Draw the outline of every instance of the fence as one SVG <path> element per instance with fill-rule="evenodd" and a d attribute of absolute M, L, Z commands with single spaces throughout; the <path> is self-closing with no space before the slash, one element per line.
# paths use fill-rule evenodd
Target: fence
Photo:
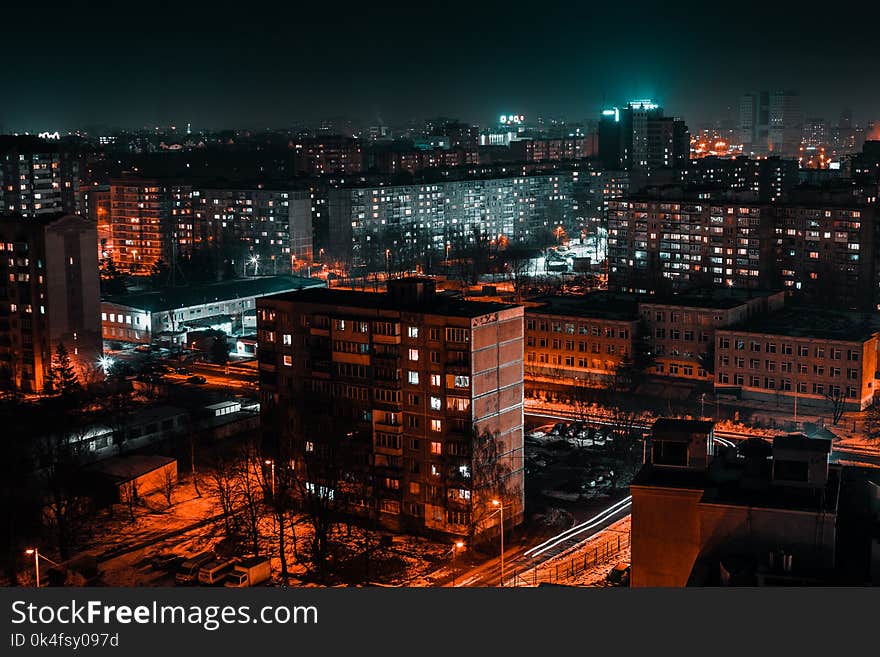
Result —
<path fill-rule="evenodd" d="M 542 583 L 549 584 L 563 583 L 573 578 L 584 571 L 609 561 L 629 547 L 630 543 L 630 532 L 620 532 L 615 537 L 583 546 L 571 554 L 557 557 L 547 563 L 530 568 L 515 570 L 512 576 L 508 576 L 506 586 L 523 587 L 535 587 Z"/>

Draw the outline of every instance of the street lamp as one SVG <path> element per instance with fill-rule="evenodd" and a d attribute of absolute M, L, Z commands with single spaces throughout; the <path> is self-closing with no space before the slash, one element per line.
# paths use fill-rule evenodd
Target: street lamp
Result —
<path fill-rule="evenodd" d="M 274 502 L 275 496 L 275 465 L 274 460 L 270 459 L 265 459 L 265 465 L 271 466 L 271 476 L 270 483 L 271 495 Z"/>
<path fill-rule="evenodd" d="M 451 553 L 452 584 L 452 587 L 455 587 L 455 578 L 456 574 L 455 567 L 455 558 L 458 551 L 463 549 L 465 545 L 463 541 L 456 541 L 453 545 L 450 551 Z"/>
<path fill-rule="evenodd" d="M 497 507 L 500 514 L 500 541 L 501 561 L 500 565 L 501 571 L 500 587 L 504 587 L 504 530 L 503 511 L 504 507 L 503 502 L 497 499 L 492 499 L 492 505 Z"/>
<path fill-rule="evenodd" d="M 701 413 L 700 417 L 701 421 L 703 419 L 705 415 L 704 411 L 704 407 L 706 395 L 706 393 L 702 393 L 701 396 Z"/>
<path fill-rule="evenodd" d="M 254 265 L 254 275 L 255 277 L 258 273 L 259 259 L 260 258 L 259 254 L 254 254 L 256 255 L 251 256 L 249 260 L 250 264 Z"/>
<path fill-rule="evenodd" d="M 34 555 L 35 574 L 36 580 L 36 587 L 39 588 L 40 586 L 40 578 L 39 559 L 39 555 L 38 548 L 32 548 L 26 550 L 26 555 Z"/>

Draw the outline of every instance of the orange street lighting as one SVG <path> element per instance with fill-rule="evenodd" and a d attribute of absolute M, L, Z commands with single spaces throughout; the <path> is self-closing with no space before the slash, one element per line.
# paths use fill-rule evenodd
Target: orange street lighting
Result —
<path fill-rule="evenodd" d="M 499 508 L 498 509 L 500 516 L 500 571 L 501 569 L 500 578 L 500 586 L 504 588 L 504 524 L 503 515 L 504 507 L 503 502 L 497 499 L 492 499 L 492 505 Z"/>

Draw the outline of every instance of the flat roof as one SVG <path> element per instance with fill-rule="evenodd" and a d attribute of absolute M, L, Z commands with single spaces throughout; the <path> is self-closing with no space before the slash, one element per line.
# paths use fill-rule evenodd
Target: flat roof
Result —
<path fill-rule="evenodd" d="M 658 418 L 652 426 L 652 437 L 658 439 L 678 438 L 682 436 L 689 436 L 696 433 L 708 435 L 714 429 L 714 422 L 710 421 L 669 418 Z"/>
<path fill-rule="evenodd" d="M 130 455 L 113 457 L 98 462 L 88 467 L 91 471 L 116 480 L 121 483 L 127 482 L 175 462 L 175 458 L 157 455 L 134 454 Z"/>
<path fill-rule="evenodd" d="M 768 315 L 756 316 L 732 326 L 716 329 L 720 331 L 732 332 L 755 333 L 856 342 L 864 341 L 880 330 L 880 316 L 876 313 L 856 313 L 824 309 L 810 306 L 786 307 Z"/>
<path fill-rule="evenodd" d="M 102 301 L 145 311 L 154 312 L 183 308 L 210 303 L 228 301 L 234 299 L 268 295 L 311 287 L 322 287 L 326 284 L 319 279 L 290 275 L 278 275 L 244 279 L 237 279 L 211 284 L 168 287 L 160 290 L 102 297 Z"/>
<path fill-rule="evenodd" d="M 744 485 L 741 476 L 745 463 L 728 463 L 723 465 L 723 472 L 730 474 L 731 478 L 719 477 L 717 472 L 703 469 L 672 468 L 645 464 L 634 477 L 631 485 L 651 488 L 702 491 L 699 503 L 758 508 L 813 512 L 836 512 L 841 473 L 840 466 L 830 465 L 826 485 L 820 488 L 798 487 L 782 484 L 773 484 L 769 477 L 757 486 Z"/>
<path fill-rule="evenodd" d="M 766 298 L 781 293 L 781 291 L 769 290 L 752 290 L 736 288 L 705 288 L 705 289 L 689 291 L 671 295 L 646 296 L 641 299 L 642 304 L 655 304 L 698 308 L 729 309 L 742 305 L 747 302 L 757 299 Z"/>
<path fill-rule="evenodd" d="M 774 437 L 772 443 L 773 449 L 778 448 L 803 451 L 812 451 L 826 454 L 830 453 L 831 449 L 832 441 L 828 439 L 816 438 L 811 438 L 801 433 L 796 433 L 787 435 Z"/>
<path fill-rule="evenodd" d="M 271 299 L 275 300 L 328 305 L 339 307 L 352 307 L 373 310 L 393 310 L 474 318 L 491 313 L 521 307 L 514 304 L 510 304 L 495 302 L 466 300 L 461 297 L 442 292 L 426 295 L 422 300 L 413 300 L 393 297 L 385 292 L 373 292 L 334 288 L 311 288 L 271 295 Z"/>
<path fill-rule="evenodd" d="M 628 295 L 599 292 L 578 296 L 560 296 L 550 295 L 531 299 L 529 303 L 535 303 L 526 307 L 526 313 L 565 315 L 587 318 L 626 321 L 634 321 L 638 319 L 636 298 Z"/>

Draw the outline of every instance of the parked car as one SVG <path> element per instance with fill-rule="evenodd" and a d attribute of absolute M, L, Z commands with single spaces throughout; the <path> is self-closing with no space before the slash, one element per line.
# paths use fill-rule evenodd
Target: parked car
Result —
<path fill-rule="evenodd" d="M 606 581 L 611 584 L 624 587 L 629 586 L 630 574 L 631 567 L 629 563 L 621 562 L 616 564 L 606 577 Z"/>
<path fill-rule="evenodd" d="M 176 584 L 181 585 L 192 584 L 196 582 L 200 570 L 203 565 L 215 559 L 215 555 L 213 551 L 207 551 L 196 555 L 188 559 L 181 564 L 175 576 L 175 580 Z"/>
<path fill-rule="evenodd" d="M 202 565 L 198 572 L 198 583 L 201 585 L 216 585 L 221 583 L 228 572 L 232 570 L 235 565 L 235 561 L 228 559 L 215 559 Z"/>
<path fill-rule="evenodd" d="M 171 553 L 161 553 L 154 556 L 151 560 L 151 565 L 154 570 L 159 570 L 174 571 L 186 560 L 185 557 Z"/>
<path fill-rule="evenodd" d="M 271 575 L 271 569 L 269 560 L 264 557 L 251 557 L 242 560 L 234 566 L 233 570 L 227 573 L 224 583 L 224 587 L 245 587 L 256 586 L 268 580 Z"/>
<path fill-rule="evenodd" d="M 190 370 L 186 367 L 182 366 L 181 367 L 177 367 L 175 371 L 177 374 L 186 375 L 190 374 Z"/>
<path fill-rule="evenodd" d="M 187 382 L 195 384 L 202 384 L 206 383 L 206 378 L 201 375 L 193 375 L 186 378 Z"/>

